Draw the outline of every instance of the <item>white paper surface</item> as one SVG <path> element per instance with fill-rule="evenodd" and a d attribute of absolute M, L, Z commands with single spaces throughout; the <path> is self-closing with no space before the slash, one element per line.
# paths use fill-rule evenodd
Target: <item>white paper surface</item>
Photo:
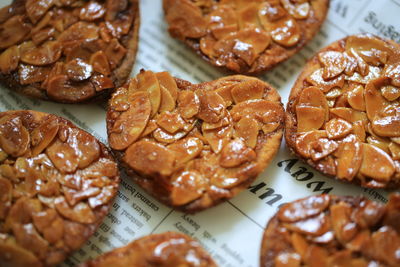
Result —
<path fill-rule="evenodd" d="M 321 193 L 364 195 L 375 200 L 387 202 L 387 193 L 380 190 L 364 189 L 332 180 L 323 176 L 291 155 L 283 142 L 280 151 L 270 165 L 259 177 L 250 188 L 233 199 L 208 210 L 192 215 L 187 215 L 173 210 L 156 201 L 124 176 L 112 209 L 95 234 L 84 247 L 71 256 L 62 266 L 71 266 L 117 247 L 122 246 L 135 239 L 151 233 L 159 233 L 170 230 L 183 232 L 198 240 L 210 253 L 220 266 L 259 266 L 259 249 L 264 228 L 271 217 L 280 205 L 298 198 Z M 306 60 L 322 47 L 349 34 L 368 32 L 400 42 L 400 0 L 332 0 L 328 18 L 318 35 L 297 55 L 261 77 L 277 88 L 285 105 L 292 86 Z M 160 0 L 141 0 L 141 23 L 139 49 L 135 66 L 132 73 L 132 77 L 142 68 L 157 71 L 169 71 L 173 75 L 195 83 L 212 80 L 227 74 L 211 66 L 180 42 L 169 37 L 163 15 Z M 0 87 L 0 110 L 19 109 L 32 109 L 56 114 L 68 119 L 106 143 L 105 106 L 93 104 L 89 105 L 65 105 L 29 99 Z M 0 7 L 11 2 L 0 0 Z"/>

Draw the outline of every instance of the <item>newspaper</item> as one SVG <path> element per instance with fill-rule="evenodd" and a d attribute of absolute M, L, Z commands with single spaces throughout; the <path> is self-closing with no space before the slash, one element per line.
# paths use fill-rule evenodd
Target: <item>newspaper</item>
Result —
<path fill-rule="evenodd" d="M 187 234 L 200 242 L 220 266 L 239 266 L 252 267 L 259 266 L 259 251 L 263 231 L 268 221 L 282 204 L 306 196 L 323 193 L 343 195 L 362 195 L 381 202 L 387 202 L 388 193 L 380 190 L 365 189 L 326 178 L 298 160 L 294 155 L 290 154 L 283 141 L 278 154 L 268 167 L 249 188 L 231 200 L 205 211 L 192 215 L 183 214 L 165 206 L 154 199 L 133 183 L 127 177 L 123 177 L 118 194 L 110 212 L 92 238 L 78 251 L 65 261 L 61 266 L 73 266 L 79 263 L 126 244 L 145 235 L 170 231 L 177 231 Z M 273 70 L 260 77 L 277 88 L 285 105 L 292 85 L 308 58 L 321 48 L 346 35 L 362 32 L 368 32 L 400 42 L 400 20 L 396 19 L 400 11 L 400 0 L 332 0 L 327 20 L 315 38 L 294 57 Z M 140 43 L 136 63 L 132 73 L 134 76 L 142 68 L 157 71 L 169 71 L 175 76 L 188 80 L 194 83 L 213 80 L 226 74 L 206 63 L 180 42 L 173 39 L 168 35 L 160 0 L 141 0 L 141 18 Z M 96 104 L 86 105 L 65 105 L 29 99 L 0 87 L 0 110 L 21 109 L 32 109 L 56 114 L 68 119 L 106 143 L 105 105 Z M 0 5 L 10 4 L 10 0 L 1 0 Z"/>

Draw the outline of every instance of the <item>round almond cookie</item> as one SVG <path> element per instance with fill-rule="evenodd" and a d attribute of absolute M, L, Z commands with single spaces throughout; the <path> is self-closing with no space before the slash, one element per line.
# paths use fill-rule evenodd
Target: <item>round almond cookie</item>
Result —
<path fill-rule="evenodd" d="M 7 86 L 11 89 L 31 97 L 66 103 L 76 103 L 105 98 L 111 93 L 114 88 L 123 85 L 129 77 L 135 59 L 138 42 L 139 16 L 139 0 L 92 0 L 88 1 L 42 0 L 14 0 L 11 5 L 5 7 L 0 10 L 0 82 Z"/>
<path fill-rule="evenodd" d="M 332 44 L 318 52 L 307 64 L 291 91 L 286 112 L 286 140 L 289 147 L 300 157 L 309 164 L 324 174 L 343 181 L 359 184 L 364 187 L 377 188 L 400 188 L 400 119 L 399 111 L 400 81 L 400 54 L 399 45 L 370 35 L 356 35 L 347 37 Z"/>
<path fill-rule="evenodd" d="M 213 260 L 205 250 L 201 247 L 199 243 L 188 236 L 180 233 L 172 232 L 167 232 L 160 234 L 152 234 L 138 239 L 123 247 L 116 249 L 78 266 L 79 267 L 107 267 L 111 266 L 116 267 L 135 266 L 158 267 L 174 267 L 178 266 L 191 267 L 215 267 L 217 266 Z"/>
<path fill-rule="evenodd" d="M 205 60 L 213 65 L 236 73 L 249 74 L 256 74 L 270 69 L 279 63 L 287 59 L 296 53 L 308 42 L 312 39 L 319 29 L 326 17 L 330 0 L 207 0 L 203 1 L 191 0 L 163 0 L 163 4 L 166 20 L 169 25 L 169 31 L 172 37 L 183 41 Z"/>
<path fill-rule="evenodd" d="M 361 267 L 374 266 L 391 267 L 400 266 L 400 226 L 399 222 L 400 214 L 400 193 L 391 194 L 389 202 L 385 205 L 367 199 L 363 197 L 324 195 L 311 196 L 288 203 L 282 206 L 277 213 L 269 222 L 264 233 L 261 248 L 260 267 L 272 267 L 329 266 L 348 266 Z"/>
<path fill-rule="evenodd" d="M 109 143 L 123 166 L 134 181 L 163 203 L 188 213 L 202 210 L 215 205 L 220 202 L 231 198 L 246 188 L 266 167 L 279 148 L 283 131 L 284 112 L 278 92 L 265 82 L 255 78 L 237 75 L 199 84 L 195 84 L 172 77 L 168 72 L 155 73 L 142 70 L 130 83 L 116 90 L 109 103 L 107 115 L 107 127 Z"/>
<path fill-rule="evenodd" d="M 0 266 L 11 267 L 35 267 L 54 266 L 63 261 L 71 252 L 80 248 L 94 232 L 111 207 L 112 201 L 117 192 L 119 183 L 119 172 L 116 164 L 107 148 L 92 136 L 61 117 L 35 111 L 9 111 L 0 113 Z"/>

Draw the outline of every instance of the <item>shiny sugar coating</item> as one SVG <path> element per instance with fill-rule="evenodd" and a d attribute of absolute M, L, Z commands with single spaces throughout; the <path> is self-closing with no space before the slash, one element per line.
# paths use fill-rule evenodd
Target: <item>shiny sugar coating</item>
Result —
<path fill-rule="evenodd" d="M 84 102 L 96 98 L 103 98 L 109 95 L 112 89 L 125 83 L 130 73 L 136 55 L 139 20 L 138 0 L 102 0 L 80 1 L 50 0 L 14 0 L 11 5 L 3 7 L 0 11 L 0 82 L 14 90 L 29 96 L 57 102 L 72 103 Z"/>
<path fill-rule="evenodd" d="M 198 53 L 201 57 L 215 66 L 237 73 L 246 74 L 256 74 L 270 69 L 279 63 L 287 59 L 299 51 L 317 32 L 325 19 L 329 4 L 329 0 L 259 0 L 255 1 L 243 0 L 206 0 L 202 1 L 190 0 L 163 0 L 165 16 L 171 36 L 181 40 Z"/>
<path fill-rule="evenodd" d="M 377 188 L 400 188 L 400 115 L 399 111 L 400 97 L 400 45 L 371 35 L 357 35 L 347 37 L 332 44 L 318 52 L 307 64 L 291 91 L 287 108 L 286 127 L 286 140 L 290 148 L 305 161 L 324 174 L 347 182 L 359 184 L 364 187 Z"/>
<path fill-rule="evenodd" d="M 268 84 L 258 79 L 245 76 L 231 76 L 199 84 L 193 84 L 173 77 L 167 72 L 156 73 L 142 70 L 130 83 L 116 90 L 109 103 L 107 115 L 107 127 L 109 144 L 132 179 L 150 193 L 165 204 L 186 212 L 194 212 L 208 208 L 234 196 L 246 188 L 268 164 L 279 148 L 283 131 L 283 122 L 284 112 L 278 93 Z"/>
<path fill-rule="evenodd" d="M 119 172 L 116 164 L 106 147 L 92 136 L 61 117 L 40 112 L 23 110 L 25 111 L 9 111 L 0 113 L 0 266 L 12 267 L 27 266 L 33 267 L 54 266 L 60 263 L 72 252 L 82 247 L 96 229 L 107 213 L 118 190 L 119 178 Z"/>
<path fill-rule="evenodd" d="M 275 266 L 284 267 L 317 266 L 352 266 L 356 267 L 379 266 L 400 266 L 400 226 L 399 222 L 400 210 L 400 194 L 391 194 L 389 201 L 386 205 L 361 197 L 324 195 L 311 196 L 288 203 L 282 206 L 269 222 L 264 233 L 261 249 L 260 267 L 271 267 Z"/>
<path fill-rule="evenodd" d="M 135 266 L 158 267 L 174 267 L 179 266 L 186 267 L 217 267 L 215 263 L 205 250 L 200 245 L 200 244 L 184 234 L 172 232 L 165 232 L 167 233 L 149 235 L 136 240 L 126 246 L 116 249 L 78 266 L 79 267 L 118 267 Z"/>

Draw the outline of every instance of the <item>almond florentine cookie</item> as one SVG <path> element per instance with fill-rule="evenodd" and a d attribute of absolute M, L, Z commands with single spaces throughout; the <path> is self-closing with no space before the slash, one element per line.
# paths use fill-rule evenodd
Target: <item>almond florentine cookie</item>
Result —
<path fill-rule="evenodd" d="M 292 89 L 287 107 L 286 126 L 286 141 L 290 148 L 305 161 L 322 173 L 340 180 L 355 183 L 365 187 L 380 188 L 398 188 L 400 184 L 400 115 L 399 111 L 400 81 L 400 54 L 399 45 L 370 35 L 357 35 L 345 38 L 334 43 L 323 49 L 309 61 Z"/>
<path fill-rule="evenodd" d="M 318 195 L 305 198 L 283 205 L 276 215 L 270 220 L 264 233 L 261 250 L 260 267 L 293 267 L 308 266 L 323 267 L 344 266 L 348 267 L 387 266 L 400 266 L 400 193 L 390 195 L 390 201 L 385 205 L 367 199 L 363 197 Z"/>
<path fill-rule="evenodd" d="M 80 267 L 118 267 L 135 266 L 158 267 L 175 267 L 179 266 L 186 267 L 215 267 L 217 266 L 209 255 L 200 245 L 200 244 L 184 234 L 172 232 L 165 232 L 167 233 L 149 235 L 136 240 L 124 247 L 118 248 L 78 266 Z"/>
<path fill-rule="evenodd" d="M 183 41 L 204 59 L 214 65 L 236 73 L 253 74 L 268 70 L 298 52 L 317 32 L 325 19 L 329 4 L 329 0 L 201 0 L 163 0 L 165 16 L 169 27 L 169 31 L 172 36 Z"/>
<path fill-rule="evenodd" d="M 0 9 L 0 81 L 11 89 L 32 97 L 66 103 L 76 103 L 95 98 L 107 97 L 113 88 L 123 85 L 129 76 L 135 59 L 138 39 L 139 16 L 138 0 L 81 0 L 77 1 L 59 0 L 14 0 L 12 4 Z"/>
<path fill-rule="evenodd" d="M 107 127 L 109 143 L 129 175 L 137 183 L 162 202 L 185 212 L 193 212 L 213 206 L 222 201 L 231 198 L 246 188 L 268 164 L 279 148 L 283 131 L 283 121 L 284 113 L 279 94 L 268 84 L 258 79 L 244 76 L 232 76 L 205 83 L 195 84 L 171 77 L 167 72 L 155 73 L 148 71 L 141 71 L 130 83 L 116 90 L 110 101 L 107 116 Z"/>
<path fill-rule="evenodd" d="M 11 111 L 0 113 L 0 267 L 31 267 L 54 266 L 61 262 L 73 251 L 78 249 L 88 240 L 107 213 L 117 192 L 119 181 L 119 172 L 116 164 L 105 146 L 88 133 L 78 128 L 68 121 L 57 116 L 34 111 Z"/>

